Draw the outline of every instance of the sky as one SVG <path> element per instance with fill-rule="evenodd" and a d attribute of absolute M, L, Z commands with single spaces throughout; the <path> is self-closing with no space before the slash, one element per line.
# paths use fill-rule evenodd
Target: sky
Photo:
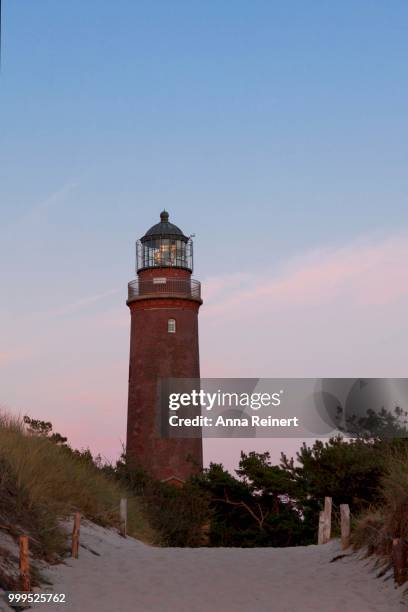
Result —
<path fill-rule="evenodd" d="M 110 459 L 117 457 L 125 438 L 129 341 L 129 315 L 126 303 L 127 284 L 135 275 L 135 241 L 157 220 L 163 207 L 186 234 L 195 234 L 195 277 L 202 281 L 204 302 L 200 314 L 200 356 L 202 377 L 406 377 L 408 281 L 408 115 L 408 5 L 405 0 L 324 2 L 241 0 L 104 1 L 3 0 L 2 64 L 0 78 L 0 404 L 9 411 L 48 420 L 77 447 L 88 447 Z M 205 458 L 235 467 L 241 449 L 254 449 L 252 440 L 205 441 Z M 294 451 L 293 441 L 275 440 L 258 443 L 277 459 L 281 450 Z"/>

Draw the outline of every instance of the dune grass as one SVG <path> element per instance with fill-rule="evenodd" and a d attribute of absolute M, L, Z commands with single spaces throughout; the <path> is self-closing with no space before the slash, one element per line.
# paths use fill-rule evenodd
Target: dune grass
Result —
<path fill-rule="evenodd" d="M 384 559 L 385 562 L 390 562 L 393 538 L 401 538 L 408 539 L 408 446 L 402 443 L 396 452 L 390 452 L 386 458 L 386 466 L 384 475 L 381 482 L 382 503 L 378 506 L 369 510 L 359 517 L 353 530 L 352 540 L 355 548 L 366 548 L 368 554 L 374 554 Z"/>
<path fill-rule="evenodd" d="M 405 444 L 403 449 L 391 455 L 388 460 L 386 473 L 383 479 L 383 493 L 385 501 L 385 510 L 384 514 L 385 520 L 385 528 L 389 537 L 396 538 L 403 538 L 408 539 L 408 448 Z"/>
<path fill-rule="evenodd" d="M 69 517 L 75 511 L 80 511 L 84 517 L 104 526 L 119 526 L 119 505 L 121 497 L 127 497 L 129 509 L 128 528 L 129 534 L 148 542 L 152 541 L 154 536 L 144 516 L 138 499 L 92 464 L 75 455 L 70 449 L 56 444 L 44 436 L 33 435 L 26 432 L 23 421 L 0 413 L 0 526 L 8 525 L 8 530 L 15 535 L 24 531 L 31 536 L 34 552 L 39 556 L 50 559 L 56 555 L 62 554 L 66 546 L 66 536 L 61 527 L 61 520 Z"/>

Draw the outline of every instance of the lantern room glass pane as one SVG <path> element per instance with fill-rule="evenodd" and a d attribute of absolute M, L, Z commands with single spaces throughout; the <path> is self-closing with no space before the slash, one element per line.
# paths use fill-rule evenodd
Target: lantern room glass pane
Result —
<path fill-rule="evenodd" d="M 153 238 L 143 241 L 138 241 L 137 246 L 137 270 L 155 267 L 177 267 L 192 270 L 193 265 L 192 246 L 192 242 L 190 239 L 187 241 L 170 237 L 166 238 Z"/>

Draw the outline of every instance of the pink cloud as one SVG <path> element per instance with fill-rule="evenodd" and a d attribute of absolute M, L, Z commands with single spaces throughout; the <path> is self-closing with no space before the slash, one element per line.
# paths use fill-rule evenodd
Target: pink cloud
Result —
<path fill-rule="evenodd" d="M 233 316 L 247 308 L 251 308 L 251 312 L 268 309 L 272 304 L 276 308 L 285 306 L 322 304 L 332 302 L 340 297 L 346 298 L 357 306 L 386 305 L 408 295 L 408 241 L 407 236 L 401 235 L 374 243 L 369 241 L 360 241 L 338 249 L 320 249 L 293 260 L 286 265 L 273 277 L 263 271 L 262 276 L 236 275 L 208 279 L 204 285 L 204 298 L 207 302 L 205 310 L 207 317 L 213 317 L 228 313 Z"/>
<path fill-rule="evenodd" d="M 11 349 L 4 351 L 0 352 L 0 367 L 4 367 L 15 364 L 17 362 L 19 362 L 28 358 L 32 355 L 32 349 L 28 347 L 20 347 L 18 348 Z"/>

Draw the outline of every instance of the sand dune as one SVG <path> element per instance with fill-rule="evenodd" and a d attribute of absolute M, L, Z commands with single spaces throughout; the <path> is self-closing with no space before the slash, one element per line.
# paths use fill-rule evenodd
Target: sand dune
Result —
<path fill-rule="evenodd" d="M 402 604 L 402 589 L 395 589 L 391 580 L 376 579 L 370 561 L 359 560 L 354 554 L 330 564 L 331 559 L 340 552 L 338 543 L 334 541 L 327 545 L 279 549 L 267 548 L 249 549 L 209 548 L 191 549 L 150 547 L 131 538 L 123 539 L 116 533 L 85 522 L 81 530 L 81 547 L 79 560 L 69 559 L 62 565 L 45 568 L 45 573 L 52 582 L 54 592 L 66 592 L 68 601 L 64 606 L 46 605 L 36 606 L 36 610 L 58 610 L 81 612 L 268 612 L 382 612 L 408 610 Z"/>

